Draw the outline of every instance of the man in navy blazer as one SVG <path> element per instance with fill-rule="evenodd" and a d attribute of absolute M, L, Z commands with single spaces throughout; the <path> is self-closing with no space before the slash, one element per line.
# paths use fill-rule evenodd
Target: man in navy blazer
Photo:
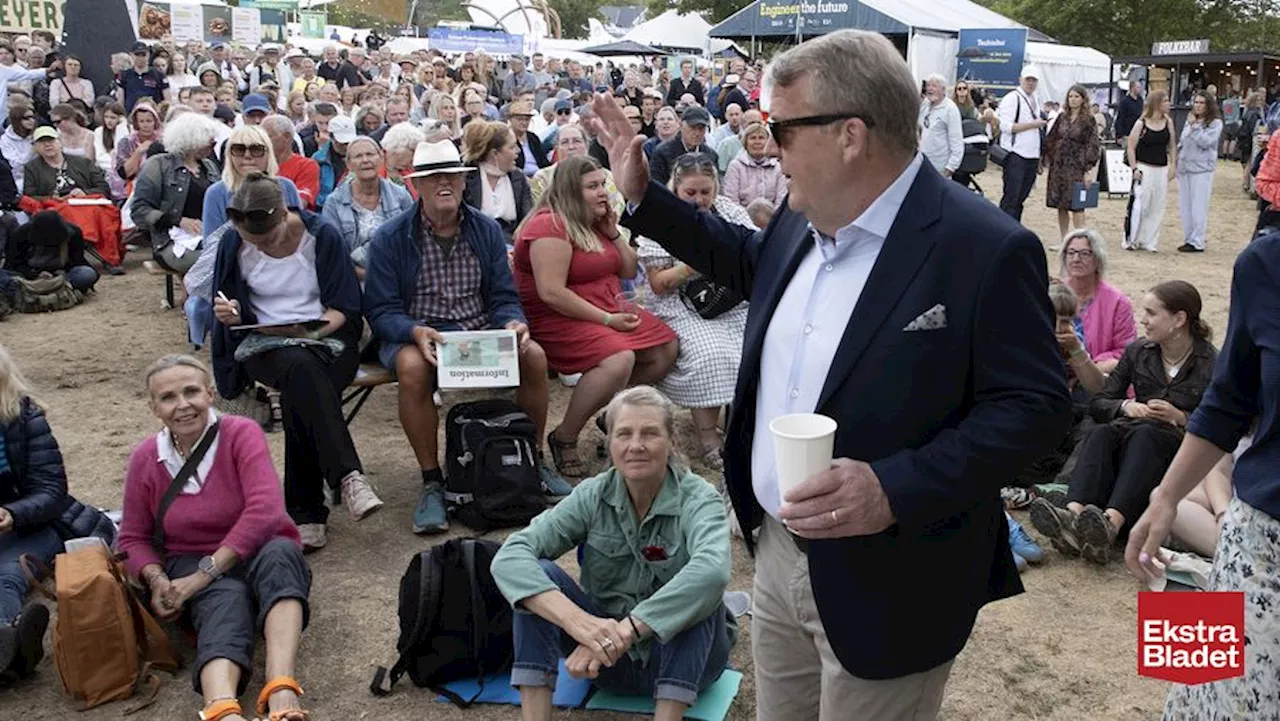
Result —
<path fill-rule="evenodd" d="M 789 196 L 764 232 L 752 234 L 687 205 L 646 177 L 642 141 L 607 96 L 593 102 L 619 187 L 631 205 L 627 226 L 657 241 L 686 263 L 748 297 L 751 305 L 725 455 L 726 487 L 756 558 L 753 643 L 760 721 L 934 719 L 954 657 L 964 646 L 981 606 L 1023 591 L 1011 554 L 999 488 L 1063 437 L 1071 421 L 1064 369 L 1054 338 L 1044 250 L 1036 237 L 993 205 L 943 178 L 919 153 L 916 126 L 918 87 L 895 48 L 879 34 L 840 30 L 788 50 L 769 67 L 764 101 L 784 172 L 790 177 Z M 817 412 L 837 420 L 833 467 L 780 495 L 768 425 L 777 415 Z"/>

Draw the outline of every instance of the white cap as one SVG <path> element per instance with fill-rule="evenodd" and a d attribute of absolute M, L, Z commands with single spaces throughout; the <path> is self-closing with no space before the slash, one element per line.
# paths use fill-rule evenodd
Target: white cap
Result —
<path fill-rule="evenodd" d="M 330 135 L 333 140 L 344 145 L 349 143 L 356 139 L 357 135 L 355 121 L 351 118 L 344 115 L 339 115 L 334 117 L 329 121 L 328 130 Z"/>
<path fill-rule="evenodd" d="M 1037 80 L 1041 79 L 1041 73 L 1039 68 L 1034 65 L 1027 65 L 1022 70 L 1020 76 L 1020 80 L 1030 77 Z"/>

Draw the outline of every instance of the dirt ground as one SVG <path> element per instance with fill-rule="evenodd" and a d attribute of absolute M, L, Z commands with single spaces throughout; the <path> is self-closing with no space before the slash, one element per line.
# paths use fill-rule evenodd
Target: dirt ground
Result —
<path fill-rule="evenodd" d="M 1046 563 L 1025 573 L 1026 594 L 986 607 L 954 669 L 942 711 L 945 719 L 1105 719 L 1109 721 L 1158 718 L 1167 685 L 1136 676 L 1136 584 L 1117 563 L 1103 569 L 1063 559 L 1050 550 Z M 519 718 L 515 707 L 485 706 L 463 713 L 404 681 L 390 698 L 374 699 L 366 689 L 375 666 L 394 661 L 397 582 L 410 556 L 435 542 L 411 534 L 410 518 L 419 482 L 415 463 L 397 422 L 394 389 L 378 388 L 351 428 L 366 469 L 387 504 L 381 512 L 356 525 L 340 508 L 332 516 L 329 547 L 311 558 L 314 575 L 312 623 L 302 642 L 298 677 L 307 691 L 305 703 L 317 719 L 471 719 L 477 721 Z M 125 277 L 103 278 L 98 291 L 84 306 L 51 317 L 18 316 L 0 325 L 0 341 L 10 348 L 49 409 L 49 418 L 66 457 L 72 492 L 82 500 L 111 508 L 120 505 L 123 469 L 132 447 L 160 426 L 147 410 L 141 380 L 142 369 L 162 354 L 186 350 L 182 312 L 161 308 L 162 280 L 141 270 L 141 253 L 133 253 Z M 1173 252 L 1182 241 L 1175 188 L 1165 215 L 1159 254 L 1127 253 L 1119 249 L 1125 200 L 1104 198 L 1089 219 L 1103 234 L 1111 251 L 1109 279 L 1137 301 L 1145 288 L 1165 279 L 1193 281 L 1204 297 L 1205 315 L 1220 339 L 1225 327 L 1232 260 L 1250 236 L 1256 212 L 1239 188 L 1239 165 L 1223 163 L 1219 168 L 1212 197 L 1208 252 L 1193 256 Z M 119 717 L 121 703 L 76 715 L 60 690 L 54 669 L 46 660 L 36 678 L 15 690 L 0 692 L 0 715 L 7 718 L 100 720 Z M 200 706 L 185 670 L 163 687 L 158 702 L 135 719 L 191 719 Z M 748 622 L 731 662 L 746 673 L 741 691 L 728 716 L 736 720 L 755 718 Z M 1045 208 L 1042 181 L 1028 201 L 1025 221 L 1048 245 L 1056 243 L 1056 213 Z M 751 590 L 752 564 L 741 543 L 736 543 L 732 589 Z M 568 400 L 568 390 L 553 382 L 552 419 L 558 418 Z M 1001 192 L 997 168 L 978 177 L 993 201 Z M 610 719 L 614 715 L 557 711 L 556 719 Z M 261 660 L 244 701 L 250 705 L 262 683 Z M 583 458 L 591 458 L 596 435 L 591 428 L 582 437 Z M 282 433 L 269 436 L 278 466 L 282 459 Z M 901 573 L 929 573 L 929 568 L 903 568 Z M 946 588 L 938 588 L 939 601 L 945 603 Z"/>

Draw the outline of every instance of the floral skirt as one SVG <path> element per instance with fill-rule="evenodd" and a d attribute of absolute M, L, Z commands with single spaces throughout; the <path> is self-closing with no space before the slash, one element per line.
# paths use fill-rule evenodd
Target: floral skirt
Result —
<path fill-rule="evenodd" d="M 1164 712 L 1166 721 L 1280 721 L 1280 521 L 1234 497 L 1229 504 L 1209 581 L 1211 591 L 1243 591 L 1245 595 L 1245 676 L 1192 686 L 1174 685 L 1168 697 Z"/>

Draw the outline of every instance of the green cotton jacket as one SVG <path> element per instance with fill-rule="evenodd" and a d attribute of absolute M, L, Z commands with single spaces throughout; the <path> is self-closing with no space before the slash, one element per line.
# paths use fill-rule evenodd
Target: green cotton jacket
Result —
<path fill-rule="evenodd" d="M 732 565 L 728 524 L 723 499 L 711 484 L 693 473 L 670 470 L 646 517 L 639 524 L 623 478 L 613 468 L 578 485 L 571 495 L 535 518 L 528 527 L 510 536 L 492 562 L 491 571 L 503 595 L 515 606 L 525 599 L 558 588 L 539 565 L 539 559 L 555 559 L 583 544 L 581 586 L 607 616 L 620 620 L 629 615 L 649 626 L 663 643 L 722 609 L 722 597 L 730 577 Z M 647 644 L 640 644 L 633 655 L 647 658 Z"/>

